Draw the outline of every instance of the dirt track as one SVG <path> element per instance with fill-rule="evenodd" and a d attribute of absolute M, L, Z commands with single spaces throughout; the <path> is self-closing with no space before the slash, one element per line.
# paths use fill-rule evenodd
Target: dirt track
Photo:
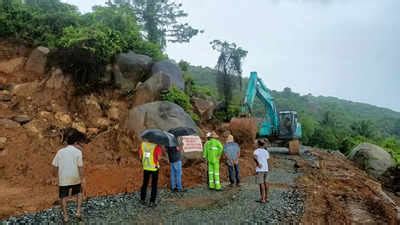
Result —
<path fill-rule="evenodd" d="M 272 170 L 269 177 L 271 183 L 270 202 L 264 206 L 254 201 L 258 198 L 258 190 L 252 177 L 247 177 L 241 188 L 232 188 L 226 187 L 223 192 L 208 191 L 203 184 L 190 189 L 183 196 L 171 193 L 165 190 L 161 190 L 159 205 L 156 209 L 150 209 L 139 204 L 137 193 L 114 196 L 91 198 L 85 205 L 86 222 L 145 222 L 145 218 L 150 215 L 153 223 L 175 224 L 179 221 L 182 225 L 187 221 L 197 224 L 203 224 L 211 221 L 242 222 L 265 222 L 273 224 L 296 224 L 301 222 L 305 224 L 399 224 L 396 220 L 396 206 L 385 199 L 379 184 L 370 179 L 364 172 L 353 166 L 350 162 L 338 155 L 316 150 L 297 156 L 291 156 L 277 151 L 272 153 Z M 58 221 L 60 217 L 60 208 L 56 207 L 34 215 L 30 215 L 11 219 L 11 222 L 41 222 Z"/>

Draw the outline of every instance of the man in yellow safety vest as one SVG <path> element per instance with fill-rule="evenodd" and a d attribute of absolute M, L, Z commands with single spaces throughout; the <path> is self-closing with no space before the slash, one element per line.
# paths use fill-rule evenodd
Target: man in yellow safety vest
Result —
<path fill-rule="evenodd" d="M 218 140 L 218 135 L 214 132 L 210 133 L 207 133 L 207 136 L 208 140 L 204 145 L 203 153 L 203 157 L 207 160 L 208 164 L 208 168 L 209 186 L 210 189 L 221 190 L 220 175 L 220 159 L 223 153 L 223 147 L 222 143 Z"/>
<path fill-rule="evenodd" d="M 141 203 L 145 205 L 146 201 L 147 187 L 149 182 L 150 176 L 152 177 L 151 190 L 150 207 L 155 207 L 156 205 L 157 187 L 158 181 L 159 159 L 161 158 L 162 150 L 161 146 L 144 140 L 141 144 L 139 148 L 139 155 L 142 165 L 144 173 L 143 174 L 143 184 L 141 190 Z"/>

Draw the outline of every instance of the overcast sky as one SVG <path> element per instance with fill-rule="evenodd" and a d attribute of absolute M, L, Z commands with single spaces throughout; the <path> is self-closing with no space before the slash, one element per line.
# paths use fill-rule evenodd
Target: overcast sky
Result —
<path fill-rule="evenodd" d="M 400 33 L 400 0 L 178 0 L 183 3 L 183 8 L 189 15 L 188 22 L 198 28 L 204 29 L 205 33 L 197 36 L 188 44 L 169 44 L 167 50 L 169 57 L 178 61 L 184 59 L 194 65 L 198 65 L 214 67 L 218 54 L 211 49 L 209 42 L 215 39 L 225 40 L 235 42 L 249 52 L 244 62 L 244 75 L 248 77 L 249 71 L 257 71 L 269 88 L 281 91 L 284 87 L 291 87 L 293 91 L 305 94 L 331 96 L 378 105 L 400 111 Z M 79 6 L 82 11 L 86 12 L 95 4 L 103 4 L 104 0 L 83 1 L 73 0 L 65 1 Z"/>

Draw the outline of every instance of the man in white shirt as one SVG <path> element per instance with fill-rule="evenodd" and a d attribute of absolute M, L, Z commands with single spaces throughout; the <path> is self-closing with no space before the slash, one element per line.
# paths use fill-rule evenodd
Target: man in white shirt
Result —
<path fill-rule="evenodd" d="M 83 177 L 83 169 L 82 148 L 79 143 L 85 140 L 85 135 L 74 129 L 68 131 L 66 139 L 68 146 L 63 148 L 58 151 L 51 164 L 55 167 L 55 173 L 58 173 L 59 196 L 62 207 L 64 219 L 64 222 L 68 222 L 67 203 L 67 198 L 71 196 L 76 196 L 77 206 L 76 218 L 81 219 L 81 212 L 82 194 L 81 194 L 85 181 Z"/>
<path fill-rule="evenodd" d="M 258 148 L 254 151 L 254 159 L 256 163 L 256 183 L 259 184 L 260 192 L 260 200 L 257 202 L 264 203 L 268 202 L 268 184 L 267 180 L 269 168 L 268 164 L 268 160 L 270 157 L 269 152 L 266 150 L 264 141 L 258 140 L 257 143 Z"/>

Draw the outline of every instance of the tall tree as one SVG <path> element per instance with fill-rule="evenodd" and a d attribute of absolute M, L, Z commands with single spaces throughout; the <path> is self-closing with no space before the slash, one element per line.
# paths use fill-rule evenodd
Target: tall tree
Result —
<path fill-rule="evenodd" d="M 189 42 L 192 37 L 203 31 L 194 28 L 187 23 L 180 23 L 178 20 L 189 15 L 182 10 L 182 4 L 169 1 L 170 0 L 114 0 L 113 4 L 130 4 L 137 16 L 146 34 L 148 40 L 159 45 L 164 49 L 166 47 L 167 41 L 175 43 Z"/>
<path fill-rule="evenodd" d="M 232 99 L 232 90 L 237 82 L 238 80 L 241 88 L 242 81 L 241 77 L 242 73 L 242 60 L 246 57 L 248 52 L 240 47 L 239 47 L 234 43 L 230 43 L 226 41 L 215 40 L 210 43 L 213 49 L 219 52 L 220 54 L 217 62 L 216 69 L 218 73 L 217 78 L 217 84 L 218 90 L 221 96 L 223 96 L 225 104 L 225 109 L 227 113 L 227 111 Z"/>

